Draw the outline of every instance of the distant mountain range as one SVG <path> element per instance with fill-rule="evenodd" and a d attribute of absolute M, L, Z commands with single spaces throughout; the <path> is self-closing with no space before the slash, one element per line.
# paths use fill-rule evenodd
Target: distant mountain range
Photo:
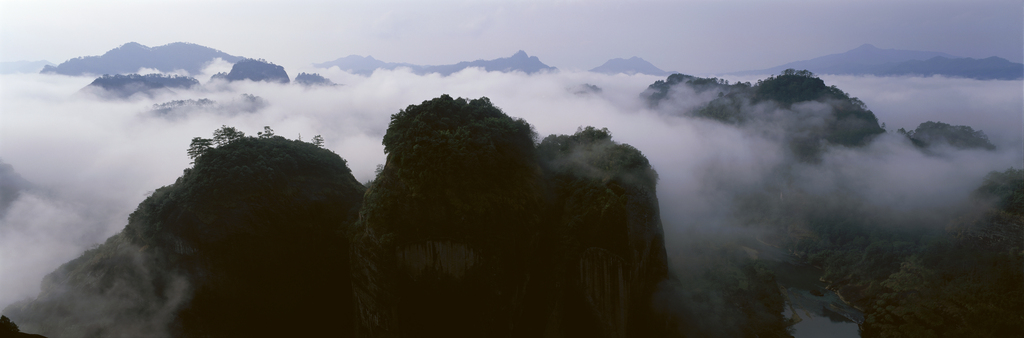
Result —
<path fill-rule="evenodd" d="M 43 60 L 39 61 L 22 61 L 0 62 L 0 74 L 30 73 L 36 73 L 46 66 L 53 66 L 54 64 L 48 61 Z"/>
<path fill-rule="evenodd" d="M 234 56 L 225 53 L 218 50 L 191 43 L 177 42 L 155 47 L 148 47 L 135 42 L 129 42 L 100 56 L 89 56 L 75 58 L 64 62 L 56 66 L 45 66 L 40 73 L 51 73 L 78 76 L 82 75 L 125 74 L 136 73 L 141 68 L 151 68 L 163 72 L 173 72 L 177 70 L 183 70 L 192 75 L 200 73 L 205 65 L 217 58 L 233 63 L 243 59 L 242 57 Z"/>
<path fill-rule="evenodd" d="M 592 72 L 602 73 L 612 75 L 621 73 L 628 74 L 641 74 L 661 76 L 665 76 L 673 74 L 678 72 L 663 71 L 652 64 L 641 58 L 635 56 L 628 59 L 616 58 L 609 60 L 602 65 L 590 70 Z"/>
<path fill-rule="evenodd" d="M 345 71 L 355 74 L 368 76 L 378 69 L 384 69 L 389 70 L 403 67 L 411 69 L 416 74 L 423 74 L 438 73 L 447 76 L 470 67 L 478 67 L 488 71 L 510 72 L 519 71 L 529 74 L 545 71 L 553 71 L 558 68 L 548 66 L 540 61 L 536 56 L 529 56 L 521 50 L 510 57 L 491 60 L 466 61 L 448 65 L 424 66 L 405 63 L 393 63 L 381 61 L 369 56 L 364 57 L 356 55 L 352 55 L 327 62 L 312 64 L 318 68 L 328 68 L 336 66 Z"/>
<path fill-rule="evenodd" d="M 1014 63 L 1000 57 L 991 57 L 983 59 L 963 58 L 940 52 L 935 52 L 889 49 L 881 49 L 869 44 L 866 44 L 846 52 L 828 55 L 808 60 L 793 62 L 766 69 L 737 72 L 733 75 L 746 75 L 777 74 L 786 69 L 808 70 L 820 74 L 865 75 L 888 76 L 911 75 L 928 76 L 937 75 L 988 80 L 989 79 L 1012 80 L 1024 78 L 1024 64 Z"/>

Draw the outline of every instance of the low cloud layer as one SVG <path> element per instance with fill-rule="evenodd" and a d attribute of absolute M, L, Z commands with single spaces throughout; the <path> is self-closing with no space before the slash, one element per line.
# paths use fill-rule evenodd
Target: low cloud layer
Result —
<path fill-rule="evenodd" d="M 0 222 L 0 307 L 36 294 L 42 276 L 123 228 L 131 211 L 154 189 L 172 183 L 191 163 L 185 152 L 193 136 L 210 137 L 214 129 L 226 124 L 251 135 L 270 125 L 279 136 L 309 140 L 315 135 L 323 135 L 326 147 L 346 159 L 356 178 L 363 182 L 372 178 L 376 165 L 385 162 L 381 141 L 392 115 L 407 106 L 445 94 L 471 98 L 486 96 L 507 114 L 528 120 L 541 138 L 550 134 L 571 134 L 580 126 L 608 127 L 617 142 L 630 144 L 643 152 L 660 175 L 658 190 L 669 249 L 681 243 L 693 227 L 731 227 L 734 197 L 777 178 L 779 167 L 787 167 L 793 179 L 779 185 L 825 195 L 838 191 L 881 208 L 914 212 L 959 206 L 987 172 L 1022 166 L 1021 112 L 1024 107 L 1019 81 L 985 81 L 939 78 L 824 77 L 825 82 L 862 99 L 890 131 L 901 127 L 911 129 L 928 120 L 967 125 L 985 131 L 998 149 L 994 151 L 946 149 L 926 156 L 897 134 L 883 134 L 864 149 L 831 148 L 823 154 L 821 164 L 794 163 L 770 125 L 743 128 L 648 109 L 638 95 L 660 77 L 567 72 L 530 75 L 469 69 L 446 77 L 435 75 L 418 76 L 407 70 L 379 71 L 367 78 L 332 69 L 317 71 L 342 87 L 313 87 L 248 82 L 209 83 L 209 74 L 223 70 L 224 64 L 215 64 L 197 79 L 205 84 L 202 88 L 114 101 L 79 92 L 92 78 L 31 74 L 1 75 L 0 89 L 0 158 L 33 185 L 16 199 Z M 263 108 L 225 112 L 200 109 L 171 118 L 153 112 L 153 105 L 171 101 L 208 99 L 223 105 L 236 102 L 242 94 L 256 95 L 267 102 Z M 693 93 L 677 97 L 673 107 L 695 107 L 715 97 Z M 602 91 L 579 92 L 583 84 L 598 86 Z M 793 108 L 813 111 L 822 107 Z"/>

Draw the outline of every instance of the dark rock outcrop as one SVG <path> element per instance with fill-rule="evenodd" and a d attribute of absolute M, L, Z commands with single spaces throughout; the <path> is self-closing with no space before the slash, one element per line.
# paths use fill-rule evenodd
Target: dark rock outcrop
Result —
<path fill-rule="evenodd" d="M 550 136 L 535 150 L 529 124 L 506 116 L 486 99 L 468 100 L 445 96 L 406 108 L 394 116 L 384 141 L 389 160 L 369 190 L 356 229 L 353 250 L 353 284 L 358 337 L 397 337 L 422 335 L 475 336 L 569 336 L 640 337 L 658 333 L 661 327 L 651 307 L 651 297 L 658 283 L 667 277 L 667 265 L 654 185 L 657 177 L 644 156 L 630 146 L 613 143 L 607 130 L 584 129 L 572 136 Z"/>

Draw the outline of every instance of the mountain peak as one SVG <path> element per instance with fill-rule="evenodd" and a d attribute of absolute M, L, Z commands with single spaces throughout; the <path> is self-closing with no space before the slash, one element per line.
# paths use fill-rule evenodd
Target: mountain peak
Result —
<path fill-rule="evenodd" d="M 589 71 L 594 72 L 608 74 L 616 74 L 620 73 L 631 74 L 642 74 L 664 76 L 673 73 L 662 70 L 645 60 L 636 56 L 634 56 L 628 59 L 618 58 L 611 59 L 600 66 L 592 69 Z"/>
<path fill-rule="evenodd" d="M 529 57 L 525 51 L 521 50 L 520 50 L 513 55 L 512 54 L 512 58 L 527 58 Z"/>
<path fill-rule="evenodd" d="M 876 50 L 880 49 L 871 44 L 864 44 L 854 49 L 855 50 Z"/>
<path fill-rule="evenodd" d="M 242 58 L 230 55 L 215 49 L 187 42 L 176 42 L 161 46 L 149 47 L 136 42 L 128 42 L 99 56 L 87 56 L 71 59 L 56 66 L 44 68 L 40 73 L 52 73 L 76 76 L 91 74 L 129 74 L 138 72 L 141 67 L 155 69 L 161 72 L 173 72 L 182 69 L 190 74 L 199 74 L 205 65 L 218 57 L 229 62 L 236 62 Z"/>
<path fill-rule="evenodd" d="M 125 49 L 129 48 L 136 49 L 143 49 L 147 50 L 151 48 L 149 47 L 136 42 L 128 42 L 119 47 L 119 49 Z"/>

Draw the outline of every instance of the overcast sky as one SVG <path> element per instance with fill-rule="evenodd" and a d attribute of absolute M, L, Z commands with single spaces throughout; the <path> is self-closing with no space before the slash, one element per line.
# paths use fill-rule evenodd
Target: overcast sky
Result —
<path fill-rule="evenodd" d="M 130 41 L 156 46 L 178 41 L 191 42 L 245 57 L 263 58 L 293 69 L 350 55 L 371 55 L 383 61 L 422 64 L 447 64 L 469 60 L 505 57 L 523 49 L 547 64 L 564 69 L 591 69 L 611 58 L 639 56 L 663 69 L 695 74 L 708 74 L 765 68 L 849 50 L 866 43 L 885 48 L 935 51 L 975 58 L 998 56 L 1017 62 L 1024 60 L 1024 1 L 877 1 L 873 0 L 787 1 L 300 1 L 44 1 L 0 0 L 0 61 L 45 60 L 58 63 L 77 56 L 97 55 Z"/>

